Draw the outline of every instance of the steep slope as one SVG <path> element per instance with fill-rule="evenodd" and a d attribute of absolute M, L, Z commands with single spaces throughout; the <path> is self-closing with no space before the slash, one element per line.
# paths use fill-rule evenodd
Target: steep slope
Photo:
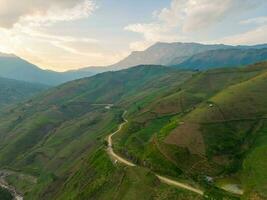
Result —
<path fill-rule="evenodd" d="M 262 61 L 266 61 L 267 59 L 267 48 L 262 48 L 264 49 L 225 49 L 208 51 L 201 53 L 195 55 L 183 62 L 175 66 L 175 67 L 185 69 L 191 69 L 206 70 L 212 68 L 225 67 L 229 67 L 246 65 L 256 63 Z"/>
<path fill-rule="evenodd" d="M 266 129 L 265 125 L 266 105 L 266 83 L 267 63 L 261 63 L 243 68 L 218 69 L 205 72 L 179 71 L 174 69 L 160 66 L 140 66 L 116 72 L 108 72 L 88 78 L 70 82 L 48 91 L 28 102 L 0 113 L 0 167 L 14 170 L 21 175 L 9 177 L 9 181 L 22 191 L 27 199 L 164 199 L 199 199 L 189 192 L 178 190 L 160 183 L 152 172 L 171 177 L 193 185 L 197 182 L 206 190 L 206 195 L 213 199 L 240 199 L 240 195 L 231 195 L 218 188 L 230 185 L 238 189 L 240 184 L 245 192 L 244 198 L 256 197 L 263 200 L 266 196 L 265 188 L 267 181 L 265 169 L 267 161 L 263 156 L 266 151 Z M 107 145 L 105 141 L 106 136 L 113 132 L 122 121 L 122 112 L 128 111 L 126 117 L 129 122 L 113 139 L 114 151 L 141 167 L 131 169 L 122 167 L 117 163 L 112 163 L 105 151 Z M 35 176 L 37 180 L 25 178 L 25 174 Z"/>
<path fill-rule="evenodd" d="M 174 187 L 170 187 L 161 183 L 155 176 L 155 175 L 148 170 L 141 168 L 128 168 L 112 163 L 106 153 L 106 152 L 98 150 L 92 157 L 85 158 L 85 162 L 81 163 L 79 172 L 70 175 L 66 183 L 59 188 L 55 188 L 58 184 L 53 184 L 41 198 L 48 199 L 61 199 L 59 200 L 71 199 L 80 200 L 89 199 L 96 200 L 94 199 L 105 200 L 111 199 L 118 200 L 133 200 L 138 199 L 142 200 L 151 199 L 165 200 L 172 199 L 178 200 L 180 199 L 195 200 L 202 199 L 200 196 L 183 190 L 178 190 Z"/>
<path fill-rule="evenodd" d="M 29 82 L 34 83 L 39 83 L 47 85 L 56 85 L 72 80 L 84 77 L 91 76 L 95 74 L 89 71 L 81 71 L 83 72 L 73 71 L 61 73 L 47 70 L 43 70 L 32 64 L 20 58 L 13 55 L 4 54 L 0 54 L 0 76 L 6 78 Z"/>
<path fill-rule="evenodd" d="M 137 171 L 114 169 L 113 165 L 103 150 L 103 143 L 105 136 L 111 132 L 121 121 L 122 105 L 127 106 L 138 100 L 149 102 L 167 88 L 174 87 L 191 77 L 192 72 L 182 72 L 169 68 L 158 66 L 140 66 L 123 71 L 103 73 L 90 78 L 82 79 L 65 84 L 44 93 L 31 101 L 8 110 L 0 114 L 0 164 L 1 168 L 8 168 L 24 174 L 29 174 L 36 177 L 38 181 L 34 183 L 30 180 L 25 181 L 24 176 L 9 177 L 9 181 L 24 192 L 26 199 L 84 199 L 86 194 L 86 199 L 104 199 L 116 194 L 117 188 L 108 186 L 114 185 L 114 181 L 121 182 L 117 189 L 121 191 L 117 199 L 129 199 L 132 193 L 139 190 L 141 186 L 147 184 L 143 191 L 137 195 L 144 198 L 148 195 L 160 195 L 164 199 L 163 192 L 171 196 L 176 194 L 187 195 L 187 192 L 181 192 L 158 183 L 154 175 L 141 170 Z M 138 176 L 139 185 L 129 185 L 129 181 L 135 181 Z M 113 109 L 105 108 L 106 104 L 114 104 Z M 102 193 L 102 189 L 110 191 L 106 194 Z M 153 189 L 156 184 L 160 191 Z M 145 174 L 147 179 L 140 178 Z M 81 179 L 81 174 L 86 175 Z"/>
<path fill-rule="evenodd" d="M 49 87 L 44 85 L 38 84 L 33 84 L 21 81 L 18 81 L 10 79 L 2 78 L 0 76 L 0 86 L 1 84 L 0 91 L 0 109 L 1 109 L 6 106 L 9 105 L 16 103 L 21 102 L 43 91 Z"/>
<path fill-rule="evenodd" d="M 168 65 L 172 65 L 173 63 L 174 58 L 175 60 L 175 64 L 182 62 L 193 55 L 202 52 L 215 49 L 230 48 L 231 48 L 231 46 L 223 45 L 207 45 L 195 43 L 160 43 L 160 42 L 153 45 L 144 51 L 134 52 L 129 56 L 121 61 L 109 67 L 116 69 L 126 68 L 142 64 L 149 64 Z"/>
<path fill-rule="evenodd" d="M 267 47 L 267 45 L 265 44 L 250 46 L 234 46 L 219 44 L 213 44 L 187 43 L 164 43 L 160 42 L 153 45 L 147 49 L 143 51 L 139 51 L 133 52 L 127 57 L 121 61 L 115 64 L 107 67 L 111 70 L 115 70 L 127 68 L 138 65 L 143 64 L 151 64 L 173 66 L 180 66 L 181 63 L 193 62 L 195 59 L 191 61 L 191 57 L 195 55 L 199 55 L 203 59 L 205 58 L 204 55 L 210 57 L 210 53 L 212 53 L 212 50 L 221 50 L 234 49 L 245 50 L 254 49 L 254 50 L 258 49 L 262 49 Z M 224 51 L 218 51 L 216 56 L 225 62 L 229 62 L 226 60 L 231 58 L 223 59 L 225 55 Z M 255 63 L 258 61 L 262 61 L 262 59 L 258 59 L 254 58 L 253 62 L 248 62 L 243 62 L 243 64 L 248 64 Z M 240 64 L 237 62 L 230 62 L 233 64 Z M 203 63 L 203 67 L 206 64 L 210 63 Z M 211 64 L 216 64 L 215 62 Z M 244 61 L 246 60 L 243 58 Z"/>
<path fill-rule="evenodd" d="M 149 104 L 139 108 L 136 112 L 132 112 L 129 117 L 129 125 L 115 137 L 115 146 L 116 151 L 134 162 L 152 169 L 162 174 L 167 174 L 174 177 L 178 177 L 182 174 L 204 184 L 234 188 L 233 192 L 243 192 L 238 187 L 243 187 L 244 193 L 243 199 L 266 199 L 266 193 L 267 177 L 265 171 L 267 161 L 263 155 L 266 150 L 266 104 L 267 100 L 265 93 L 266 87 L 267 63 L 261 63 L 244 68 L 221 69 L 198 73 L 177 88 L 169 91 L 163 95 L 156 98 Z"/>
<path fill-rule="evenodd" d="M 246 194 L 250 198 L 257 195 L 259 199 L 263 199 L 267 198 L 266 188 L 267 186 L 267 175 L 264 169 L 267 164 L 266 156 L 263 156 L 267 149 L 266 134 L 266 116 L 267 112 L 266 105 L 267 99 L 265 93 L 267 86 L 267 72 L 266 72 L 241 83 L 232 86 L 214 96 L 209 100 L 209 104 L 215 105 L 213 107 L 203 104 L 185 118 L 185 123 L 195 123 L 199 124 L 206 148 L 206 153 L 208 157 L 218 163 L 225 162 L 229 171 L 238 171 L 242 173 L 241 180 L 244 186 Z M 179 127 L 173 134 L 177 135 L 180 132 Z M 169 141 L 173 141 L 173 135 L 170 135 Z"/>

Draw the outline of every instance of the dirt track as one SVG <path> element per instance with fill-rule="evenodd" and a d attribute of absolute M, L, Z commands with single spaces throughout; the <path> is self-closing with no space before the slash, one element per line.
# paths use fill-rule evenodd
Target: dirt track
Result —
<path fill-rule="evenodd" d="M 117 162 L 117 161 L 121 163 L 131 167 L 135 167 L 136 165 L 133 163 L 123 158 L 115 153 L 112 146 L 113 145 L 112 141 L 112 137 L 120 131 L 121 131 L 122 127 L 128 123 L 128 121 L 125 117 L 127 111 L 125 111 L 122 116 L 124 122 L 120 124 L 117 130 L 108 136 L 107 140 L 108 142 L 108 147 L 107 149 L 108 153 L 115 162 Z M 163 183 L 180 188 L 196 193 L 200 195 L 204 195 L 204 193 L 202 190 L 195 188 L 191 186 L 166 177 L 155 174 L 159 180 Z"/>

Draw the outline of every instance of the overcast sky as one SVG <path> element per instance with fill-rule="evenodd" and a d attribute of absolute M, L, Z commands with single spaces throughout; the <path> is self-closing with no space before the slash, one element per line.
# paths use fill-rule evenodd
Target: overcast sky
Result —
<path fill-rule="evenodd" d="M 61 71 L 89 66 L 102 66 L 112 64 L 126 56 L 133 50 L 143 50 L 157 41 L 168 42 L 192 42 L 238 44 L 250 44 L 267 43 L 267 0 L 261 0 L 44 0 L 0 0 L 0 52 L 13 53 L 43 68 Z"/>

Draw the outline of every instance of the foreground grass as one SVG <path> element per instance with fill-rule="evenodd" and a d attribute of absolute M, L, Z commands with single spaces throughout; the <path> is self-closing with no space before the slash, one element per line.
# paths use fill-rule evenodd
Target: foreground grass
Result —
<path fill-rule="evenodd" d="M 57 200 L 71 200 L 96 199 L 103 200 L 107 199 L 122 200 L 134 200 L 138 199 L 142 200 L 153 199 L 161 200 L 174 199 L 201 199 L 199 196 L 187 191 L 179 190 L 161 183 L 154 174 L 147 170 L 142 168 L 130 168 L 118 165 L 114 165 L 107 154 L 102 147 L 95 152 L 85 160 L 82 162 L 77 171 L 70 175 L 67 179 L 63 187 L 57 189 L 56 194 L 50 194 L 56 197 Z M 45 194 L 47 195 L 50 190 L 49 189 Z M 84 188 L 81 191 L 80 188 Z"/>
<path fill-rule="evenodd" d="M 9 191 L 1 187 L 0 188 L 0 199 L 3 200 L 12 200 L 13 198 L 13 197 L 9 192 Z"/>

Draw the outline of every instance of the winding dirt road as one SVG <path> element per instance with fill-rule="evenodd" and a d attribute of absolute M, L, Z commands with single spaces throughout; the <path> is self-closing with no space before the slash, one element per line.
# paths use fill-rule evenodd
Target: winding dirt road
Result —
<path fill-rule="evenodd" d="M 114 161 L 118 161 L 128 166 L 135 167 L 133 166 L 137 166 L 136 165 L 129 161 L 128 161 L 125 159 L 116 154 L 113 149 L 112 144 L 112 137 L 122 129 L 124 125 L 128 123 L 128 120 L 124 117 L 127 112 L 125 111 L 122 116 L 124 121 L 123 123 L 119 125 L 118 129 L 113 133 L 108 136 L 108 152 L 110 156 L 114 159 L 116 160 Z"/>
<path fill-rule="evenodd" d="M 128 121 L 125 117 L 127 111 L 125 111 L 122 116 L 124 122 L 120 124 L 117 130 L 108 136 L 107 140 L 108 142 L 108 147 L 107 149 L 108 153 L 115 162 L 117 162 L 117 161 L 121 163 L 131 167 L 135 167 L 136 165 L 133 163 L 123 158 L 115 153 L 112 146 L 113 146 L 112 137 L 120 131 L 128 122 Z M 180 188 L 196 193 L 203 196 L 204 194 L 204 192 L 202 190 L 195 188 L 191 186 L 166 177 L 155 174 L 159 180 L 163 183 Z"/>

